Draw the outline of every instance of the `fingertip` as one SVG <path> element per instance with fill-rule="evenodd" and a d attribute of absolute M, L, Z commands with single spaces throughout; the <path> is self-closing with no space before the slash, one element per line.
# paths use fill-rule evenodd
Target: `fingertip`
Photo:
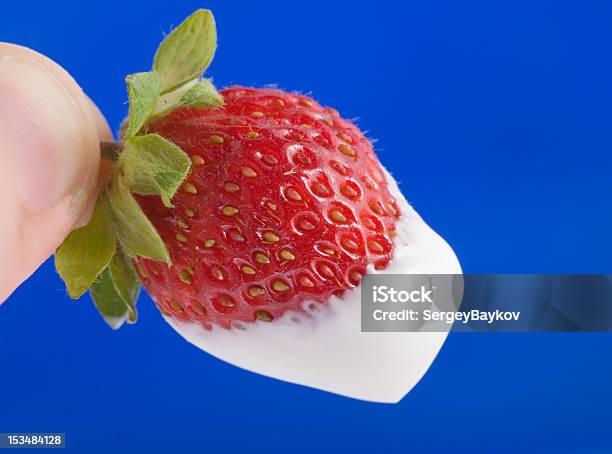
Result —
<path fill-rule="evenodd" d="M 98 179 L 100 170 L 99 141 L 112 139 L 112 134 L 104 118 L 70 75 L 53 61 L 30 49 L 11 44 L 0 43 L 0 157 L 0 202 L 3 206 L 4 225 L 0 232 L 0 302 L 24 280 L 47 258 L 51 255 L 75 225 L 86 221 L 99 191 Z"/>
<path fill-rule="evenodd" d="M 22 183 L 19 193 L 21 203 L 29 210 L 35 212 L 43 211 L 57 204 L 65 197 L 72 198 L 75 211 L 79 209 L 81 202 L 95 186 L 99 158 L 97 150 L 99 140 L 95 120 L 87 99 L 80 88 L 64 69 L 47 58 L 29 49 L 13 45 L 3 44 L 0 48 L 0 97 L 3 101 L 0 105 L 0 140 L 6 153 L 13 163 Z"/>

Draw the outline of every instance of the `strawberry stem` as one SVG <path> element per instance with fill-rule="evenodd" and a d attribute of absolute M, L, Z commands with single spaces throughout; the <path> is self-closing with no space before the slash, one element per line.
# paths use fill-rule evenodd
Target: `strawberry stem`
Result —
<path fill-rule="evenodd" d="M 108 142 L 104 141 L 100 143 L 100 155 L 102 160 L 116 161 L 123 148 L 123 144 L 118 142 Z"/>

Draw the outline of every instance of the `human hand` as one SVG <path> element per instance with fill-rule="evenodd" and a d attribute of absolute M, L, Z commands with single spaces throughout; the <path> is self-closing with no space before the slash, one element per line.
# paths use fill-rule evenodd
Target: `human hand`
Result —
<path fill-rule="evenodd" d="M 0 304 L 51 255 L 73 229 L 86 223 L 94 206 L 100 184 L 107 169 L 100 166 L 99 142 L 112 140 L 112 134 L 103 116 L 68 73 L 53 61 L 30 49 L 7 43 L 0 43 L 0 205 L 2 209 L 0 225 Z"/>

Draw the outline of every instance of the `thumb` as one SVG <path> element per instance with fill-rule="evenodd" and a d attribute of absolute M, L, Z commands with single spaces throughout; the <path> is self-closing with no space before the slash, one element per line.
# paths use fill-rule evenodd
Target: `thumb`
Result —
<path fill-rule="evenodd" d="M 0 303 L 44 261 L 51 255 L 71 230 L 88 219 L 97 195 L 99 167 L 99 140 L 110 140 L 111 135 L 107 125 L 97 109 L 67 72 L 51 60 L 29 49 L 0 42 L 0 207 L 2 220 L 0 224 Z"/>

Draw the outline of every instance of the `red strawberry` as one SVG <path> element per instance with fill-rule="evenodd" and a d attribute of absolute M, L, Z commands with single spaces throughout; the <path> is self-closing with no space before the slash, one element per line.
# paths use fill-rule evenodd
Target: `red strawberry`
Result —
<path fill-rule="evenodd" d="M 274 89 L 231 87 L 221 91 L 226 106 L 214 109 L 181 108 L 150 125 L 147 132 L 155 132 L 177 145 L 192 158 L 191 172 L 173 199 L 174 208 L 166 208 L 157 196 L 140 196 L 139 203 L 167 245 L 173 266 L 143 258 L 136 259 L 141 281 L 164 314 L 183 320 L 198 321 L 208 328 L 213 324 L 230 327 L 233 321 L 273 320 L 289 310 L 300 311 L 303 302 L 309 300 L 325 303 L 329 297 L 357 285 L 369 264 L 384 268 L 392 256 L 395 221 L 400 215 L 371 144 L 357 127 L 341 117 L 334 109 L 322 107 L 310 98 Z"/>
<path fill-rule="evenodd" d="M 101 193 L 89 224 L 71 233 L 56 253 L 56 266 L 72 298 L 78 298 L 88 289 L 100 313 L 113 328 L 136 320 L 139 288 L 142 282 L 164 315 L 198 322 L 208 329 L 215 325 L 231 328 L 234 322 L 272 321 L 289 310 L 302 311 L 305 301 L 327 302 L 330 297 L 358 285 L 369 264 L 383 269 L 392 257 L 395 223 L 400 213 L 371 144 L 357 128 L 331 108 L 324 108 L 308 97 L 273 89 L 233 87 L 217 92 L 211 81 L 200 76 L 213 59 L 216 48 L 216 25 L 210 11 L 199 9 L 164 39 L 155 56 L 152 71 L 133 74 L 126 78 L 130 108 L 122 133 L 121 142 L 101 144 L 102 158 L 117 160 L 111 177 Z"/>

